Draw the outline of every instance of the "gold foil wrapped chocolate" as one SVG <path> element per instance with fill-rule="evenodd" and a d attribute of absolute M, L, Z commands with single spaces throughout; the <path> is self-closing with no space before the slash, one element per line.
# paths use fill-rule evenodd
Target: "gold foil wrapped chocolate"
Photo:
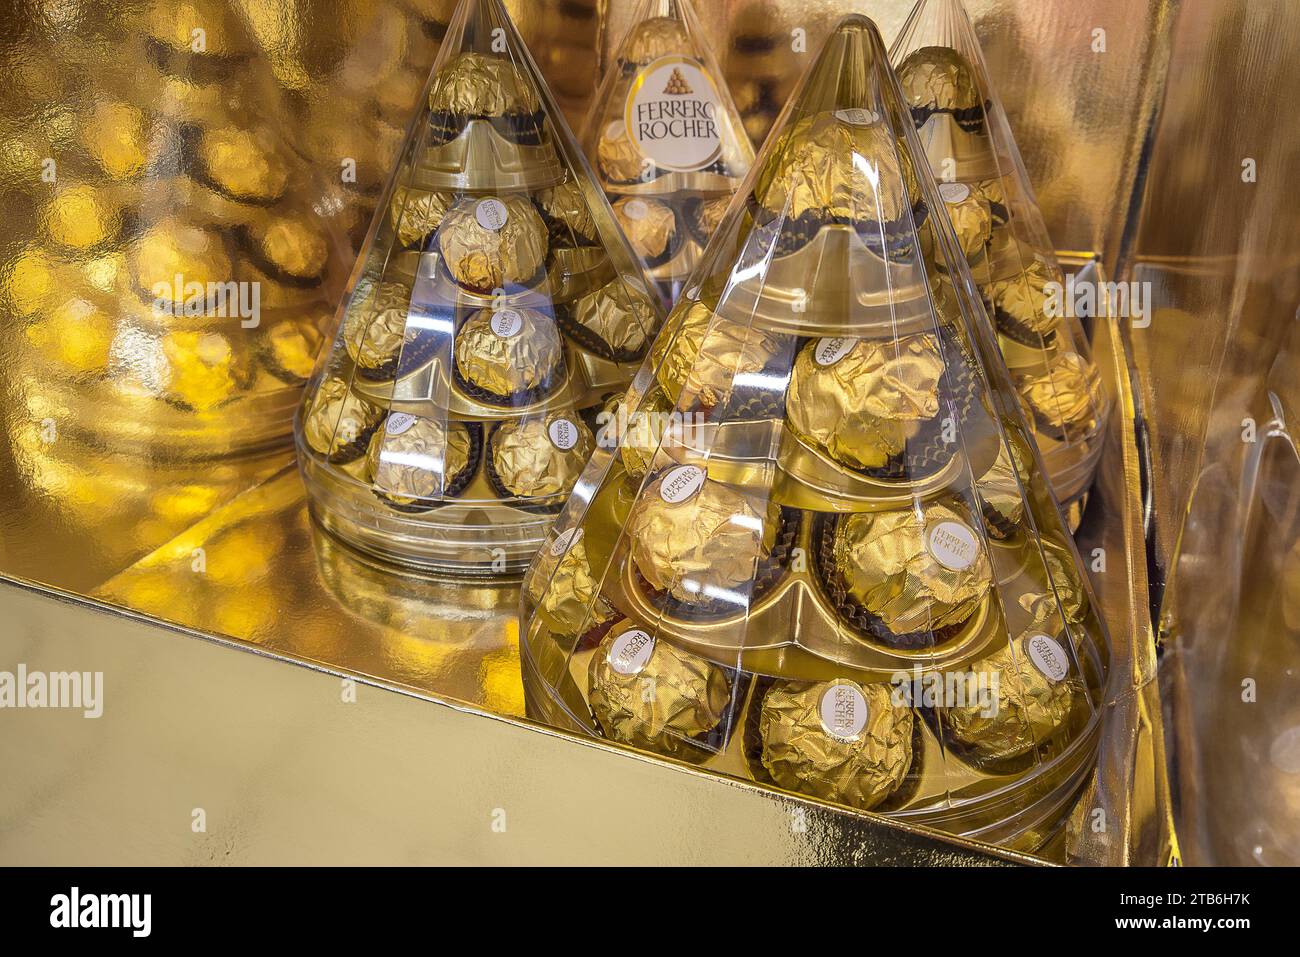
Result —
<path fill-rule="evenodd" d="M 634 183 L 643 178 L 645 158 L 635 141 L 628 135 L 625 124 L 619 119 L 608 123 L 601 133 L 597 146 L 597 165 L 602 176 L 608 181 L 619 184 Z"/>
<path fill-rule="evenodd" d="M 263 344 L 265 363 L 274 376 L 291 384 L 301 384 L 311 376 L 322 339 L 320 329 L 316 322 L 310 319 L 292 318 L 275 323 L 266 332 Z"/>
<path fill-rule="evenodd" d="M 957 50 L 944 46 L 931 46 L 917 49 L 908 55 L 898 67 L 898 76 L 908 106 L 935 111 L 965 111 L 980 107 L 982 101 L 969 63 Z"/>
<path fill-rule="evenodd" d="M 687 53 L 691 48 L 689 39 L 682 23 L 674 17 L 652 17 L 641 22 L 630 32 L 618 56 L 624 63 L 637 66 L 643 66 L 665 55 Z"/>
<path fill-rule="evenodd" d="M 471 443 L 469 432 L 464 423 L 446 423 L 434 418 L 401 413 L 390 413 L 383 428 L 377 430 L 370 442 L 367 454 L 367 469 L 374 489 L 388 499 L 402 506 L 439 498 L 468 467 Z"/>
<path fill-rule="evenodd" d="M 390 221 L 402 246 L 412 247 L 421 246 L 426 238 L 437 230 L 451 205 L 456 201 L 453 193 L 429 191 L 399 186 L 394 189 L 390 204 Z"/>
<path fill-rule="evenodd" d="M 1063 622 L 1077 622 L 1082 620 L 1088 602 L 1086 592 L 1073 558 L 1065 546 L 1041 540 L 1042 567 L 1035 572 L 1042 579 L 1037 588 L 1022 594 L 1017 601 L 1031 616 L 1031 620 L 1039 627 L 1059 631 Z"/>
<path fill-rule="evenodd" d="M 652 305 L 640 294 L 617 278 L 577 301 L 573 310 L 573 319 L 594 334 L 617 354 L 623 355 L 636 354 L 645 347 L 655 330 L 655 313 Z"/>
<path fill-rule="evenodd" d="M 165 392 L 169 398 L 199 412 L 210 410 L 221 405 L 233 397 L 237 390 L 248 384 L 251 373 L 248 354 L 243 350 L 238 350 L 229 337 L 216 331 L 169 331 L 162 339 L 162 352 L 166 367 Z"/>
<path fill-rule="evenodd" d="M 731 321 L 716 315 L 701 301 L 675 311 L 663 333 L 656 338 L 650 358 L 659 382 L 670 397 L 675 398 L 679 408 L 688 409 L 696 403 L 706 408 L 722 407 L 731 394 L 735 377 L 759 373 L 783 348 L 777 338 L 759 329 Z"/>
<path fill-rule="evenodd" d="M 405 284 L 398 282 L 380 282 L 372 286 L 369 294 L 353 302 L 348 309 L 343 322 L 343 336 L 346 348 L 355 362 L 364 369 L 375 370 L 397 360 L 405 343 L 416 336 L 417 330 L 408 327 L 407 320 L 411 290 Z"/>
<path fill-rule="evenodd" d="M 684 756 L 700 749 L 688 740 L 716 729 L 724 716 L 731 696 L 725 671 L 717 665 L 659 640 L 628 620 L 614 626 L 596 650 L 589 666 L 589 703 L 603 733 L 610 739 L 667 755 Z"/>
<path fill-rule="evenodd" d="M 690 227 L 701 244 L 706 245 L 720 225 L 732 199 L 729 194 L 712 198 L 702 199 L 688 205 L 688 219 Z"/>
<path fill-rule="evenodd" d="M 358 458 L 364 453 L 372 431 L 383 416 L 383 411 L 353 394 L 345 380 L 333 377 L 322 380 L 303 415 L 302 426 L 304 438 L 311 449 L 337 462 L 343 462 Z"/>
<path fill-rule="evenodd" d="M 208 57 L 228 57 L 251 52 L 251 42 L 246 29 L 240 22 L 238 13 L 227 4 L 218 0 L 191 0 L 185 3 L 176 3 L 169 0 L 156 0 L 149 4 L 142 25 L 147 36 L 175 52 L 190 54 L 199 52 Z M 201 51 L 195 49 L 195 27 L 203 27 L 203 43 Z"/>
<path fill-rule="evenodd" d="M 753 580 L 758 561 L 769 553 L 775 538 L 776 525 L 752 496 L 710 479 L 702 468 L 688 465 L 669 468 L 643 490 L 627 519 L 632 560 L 650 586 L 682 601 L 695 604 L 711 601 L 720 593 L 733 592 Z"/>
<path fill-rule="evenodd" d="M 635 410 L 629 412 L 625 397 L 619 396 L 609 402 L 602 413 L 607 423 L 597 441 L 604 447 L 612 447 L 617 444 L 621 461 L 628 474 L 638 478 L 644 476 L 650 469 L 672 417 L 671 409 L 662 400 L 662 394 L 656 391 L 646 396 Z"/>
<path fill-rule="evenodd" d="M 466 382 L 499 396 L 509 396 L 545 385 L 563 363 L 563 350 L 560 335 L 552 318 L 527 307 L 504 307 L 497 310 L 489 308 L 480 309 L 469 318 L 458 332 L 454 349 L 457 369 Z"/>
<path fill-rule="evenodd" d="M 945 708 L 941 718 L 949 734 L 982 758 L 996 760 L 1018 757 L 1051 739 L 1068 719 L 1074 704 L 1079 679 L 1062 639 L 1032 630 L 992 655 L 974 664 L 971 669 L 973 687 L 986 689 L 983 698 L 965 706 Z"/>
<path fill-rule="evenodd" d="M 906 148 L 897 142 L 887 126 L 866 110 L 821 112 L 802 119 L 781 135 L 756 183 L 755 196 L 768 212 L 796 218 L 805 215 L 855 222 L 893 222 L 901 219 L 919 200 L 919 185 Z"/>
<path fill-rule="evenodd" d="M 464 51 L 439 71 L 430 89 L 429 101 L 432 111 L 469 116 L 499 117 L 510 114 L 534 114 L 540 107 L 536 92 L 529 80 L 509 59 Z"/>
<path fill-rule="evenodd" d="M 894 706 L 889 687 L 877 684 L 861 685 L 847 678 L 826 682 L 779 681 L 771 687 L 762 701 L 759 719 L 762 764 L 775 783 L 785 789 L 867 810 L 873 808 L 898 789 L 911 767 L 914 714 L 910 708 Z"/>
<path fill-rule="evenodd" d="M 264 204 L 277 200 L 285 193 L 289 180 L 288 162 L 270 132 L 233 129 L 208 129 L 203 135 L 198 147 L 198 153 L 209 181 L 225 195 L 240 201 Z"/>
<path fill-rule="evenodd" d="M 933 502 L 916 508 L 852 514 L 842 520 L 834 541 L 834 562 L 849 594 L 897 635 L 937 630 L 961 624 L 972 616 L 992 587 L 991 566 L 982 540 L 967 518 L 945 503 Z"/>
<path fill-rule="evenodd" d="M 538 498 L 568 495 L 595 448 L 595 440 L 590 430 L 575 412 L 559 410 L 540 417 L 502 422 L 493 435 L 489 450 L 495 472 L 507 492 L 521 498 Z"/>
<path fill-rule="evenodd" d="M 320 276 L 324 270 L 328 256 L 328 248 L 319 226 L 319 221 L 296 215 L 279 215 L 259 220 L 249 231 L 250 239 L 263 260 L 280 272 L 296 280 L 309 280 Z"/>
<path fill-rule="evenodd" d="M 675 244 L 677 232 L 676 216 L 669 205 L 658 200 L 635 197 L 624 197 L 612 204 L 616 220 L 638 255 L 650 261 L 660 260 L 671 252 Z"/>
<path fill-rule="evenodd" d="M 994 463 L 976 482 L 976 491 L 985 511 L 992 511 L 1002 524 L 1009 526 L 1018 525 L 1023 517 L 1025 504 L 1024 494 L 1018 478 L 1018 473 L 1025 474 L 1024 466 L 1016 447 L 1005 442 L 1000 444 L 998 455 Z"/>
<path fill-rule="evenodd" d="M 541 191 L 538 195 L 538 202 L 546 216 L 563 227 L 568 234 L 565 238 L 568 245 L 592 244 L 598 242 L 598 231 L 582 188 L 576 180 L 570 179 L 552 188 Z"/>
<path fill-rule="evenodd" d="M 945 368 L 936 337 L 920 334 L 889 340 L 827 338 L 812 340 L 800 351 L 793 368 L 787 403 L 787 420 L 803 441 L 840 463 L 857 468 L 879 468 L 905 450 L 908 439 L 914 436 L 922 423 L 934 418 L 939 412 L 938 386 Z"/>
<path fill-rule="evenodd" d="M 51 196 L 43 213 L 44 228 L 52 242 L 76 250 L 86 250 L 102 244 L 118 234 L 122 223 L 122 211 L 119 203 L 107 189 L 86 184 L 78 184 L 60 188 Z"/>
<path fill-rule="evenodd" d="M 176 220 L 168 219 L 149 227 L 133 246 L 130 256 L 130 269 L 138 292 L 147 300 L 173 304 L 171 308 L 178 309 L 191 296 L 186 287 L 202 289 L 204 299 L 214 283 L 227 283 L 233 278 L 233 265 L 221 236 L 215 231 L 189 225 Z"/>
<path fill-rule="evenodd" d="M 992 222 L 988 201 L 963 182 L 939 183 L 938 189 L 963 254 L 969 260 L 974 260 L 983 253 L 991 236 Z"/>
<path fill-rule="evenodd" d="M 536 276 L 544 263 L 548 250 L 548 233 L 544 222 L 531 200 L 520 196 L 507 196 L 502 198 L 465 198 L 452 207 L 444 217 L 438 235 L 439 249 L 450 273 L 457 282 L 468 289 L 485 294 L 509 286 L 525 284 Z"/>
<path fill-rule="evenodd" d="M 1048 283 L 1060 282 L 1061 277 L 1050 265 L 1041 259 L 1035 258 L 1022 273 L 1009 279 L 988 283 L 987 296 L 996 313 L 1004 313 L 1021 326 L 1038 336 L 1047 336 L 1056 328 L 1059 319 L 1048 315 Z"/>
<path fill-rule="evenodd" d="M 968 184 L 976 195 L 989 205 L 994 224 L 996 226 L 1005 224 L 1005 220 L 999 221 L 998 216 L 994 214 L 994 207 L 1001 207 L 1005 210 L 1007 201 L 1004 183 L 1001 179 L 994 178 Z"/>
<path fill-rule="evenodd" d="M 598 595 L 598 584 L 591 571 L 582 528 L 577 527 L 559 535 L 551 545 L 542 549 L 529 575 L 526 587 L 530 595 L 539 602 L 539 611 L 546 616 L 555 634 L 573 638 L 610 619 L 615 614 L 605 600 Z"/>
<path fill-rule="evenodd" d="M 1091 362 L 1075 352 L 1065 352 L 1049 359 L 1045 372 L 1027 374 L 1017 377 L 1016 386 L 1023 403 L 1037 425 L 1059 439 L 1073 440 L 1085 437 L 1100 426 L 1096 416 L 1104 401 L 1099 371 Z"/>

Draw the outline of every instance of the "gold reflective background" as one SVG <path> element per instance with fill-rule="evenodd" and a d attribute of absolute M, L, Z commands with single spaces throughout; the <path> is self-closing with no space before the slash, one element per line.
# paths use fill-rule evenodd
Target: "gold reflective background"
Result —
<path fill-rule="evenodd" d="M 457 589 L 376 570 L 320 533 L 307 517 L 291 455 L 285 448 L 203 463 L 149 441 L 147 420 L 127 439 L 107 439 L 89 426 L 109 410 L 86 401 L 83 381 L 52 376 L 32 362 L 84 343 L 74 326 L 43 337 L 14 277 L 23 250 L 49 241 L 43 161 L 67 154 L 96 105 L 98 69 L 121 56 L 112 40 L 132 18 L 183 6 L 200 17 L 232 17 L 283 104 L 280 128 L 311 177 L 303 198 L 322 210 L 344 266 L 363 235 L 453 5 L 442 1 L 21 5 L 1 40 L 0 190 L 9 216 L 0 241 L 0 491 L 0 574 L 139 612 L 138 620 L 5 586 L 0 667 L 103 668 L 115 707 L 99 725 L 55 713 L 4 714 L 3 758 L 33 768 L 25 784 L 0 787 L 5 817 L 22 823 L 0 837 L 5 862 L 170 862 L 613 860 L 617 861 L 958 862 L 987 856 L 874 819 L 707 777 L 627 752 L 549 734 L 523 722 L 513 595 L 508 589 Z M 1300 766 L 1295 759 L 1300 565 L 1294 557 L 1296 464 L 1286 437 L 1296 414 L 1296 131 L 1289 96 L 1300 80 L 1300 9 L 1288 3 L 972 0 L 969 8 L 1057 247 L 1098 253 L 1115 278 L 1153 281 L 1159 310 L 1147 329 L 1120 323 L 1095 351 L 1121 402 L 1079 542 L 1084 555 L 1103 547 L 1108 564 L 1093 580 L 1117 641 L 1113 708 L 1096 787 L 1078 807 L 1072 844 L 1048 849 L 1056 859 L 1095 863 L 1294 863 Z M 851 8 L 875 17 L 890 41 L 911 5 L 893 0 L 731 0 L 698 5 L 751 135 L 761 137 L 832 22 Z M 596 71 L 626 24 L 627 0 L 521 0 L 507 4 L 573 125 L 584 114 Z M 339 710 L 338 679 L 193 639 L 199 634 L 368 680 L 366 719 Z M 529 843 L 493 845 L 479 821 L 503 800 L 525 813 Z M 690 811 L 630 828 L 602 802 L 637 798 Z M 330 828 L 362 806 L 366 825 L 330 850 L 310 847 L 312 828 Z M 204 800 L 222 808 L 225 828 L 196 843 L 188 827 L 190 808 Z M 149 617 L 184 625 L 186 639 L 150 625 Z M 808 831 L 791 830 L 791 809 L 812 816 Z M 161 839 L 158 822 L 175 813 L 183 825 Z M 1240 701 L 1246 677 L 1260 685 L 1255 704 Z M 1243 420 L 1254 419 L 1259 442 L 1242 441 Z M 1162 616 L 1159 657 L 1151 634 L 1154 613 Z M 1244 159 L 1255 159 L 1255 182 L 1241 181 Z M 427 694 L 445 706 L 377 688 Z"/>

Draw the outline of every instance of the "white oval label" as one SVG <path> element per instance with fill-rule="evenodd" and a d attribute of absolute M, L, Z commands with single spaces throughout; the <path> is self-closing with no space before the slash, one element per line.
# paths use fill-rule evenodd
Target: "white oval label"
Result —
<path fill-rule="evenodd" d="M 963 522 L 949 520 L 939 522 L 928 528 L 926 539 L 928 550 L 935 561 L 944 567 L 954 571 L 962 571 L 971 567 L 979 556 L 979 544 L 974 532 Z"/>
<path fill-rule="evenodd" d="M 569 550 L 572 546 L 580 542 L 583 536 L 583 528 L 575 527 L 559 534 L 551 545 L 549 550 L 552 557 L 559 557 Z"/>
<path fill-rule="evenodd" d="M 511 308 L 502 308 L 493 313 L 490 323 L 491 330 L 499 337 L 508 338 L 518 334 L 523 327 L 523 316 L 518 310 Z"/>
<path fill-rule="evenodd" d="M 553 446 L 562 451 L 571 450 L 578 442 L 579 433 L 576 424 L 567 418 L 557 418 L 548 425 L 548 435 Z"/>
<path fill-rule="evenodd" d="M 654 650 L 655 642 L 654 638 L 643 630 L 633 629 L 618 635 L 611 644 L 607 658 L 610 665 L 616 673 L 626 676 L 638 675 L 646 666 Z"/>
<path fill-rule="evenodd" d="M 415 423 L 417 418 L 414 414 L 399 412 L 393 412 L 388 417 L 386 423 L 386 433 L 390 435 L 401 435 L 408 431 Z"/>
<path fill-rule="evenodd" d="M 649 208 L 643 200 L 633 199 L 623 203 L 622 210 L 624 217 L 629 220 L 635 221 L 639 221 L 645 218 L 649 212 Z"/>
<path fill-rule="evenodd" d="M 1069 672 L 1069 662 L 1066 652 L 1059 642 L 1045 634 L 1033 634 L 1025 641 L 1029 657 L 1035 668 L 1053 683 L 1063 680 Z"/>
<path fill-rule="evenodd" d="M 857 685 L 849 682 L 836 682 L 824 691 L 819 701 L 818 710 L 822 725 L 827 734 L 842 740 L 854 740 L 861 734 L 869 718 L 869 708 L 864 695 Z"/>
<path fill-rule="evenodd" d="M 880 115 L 871 110 L 862 108 L 852 108 L 834 111 L 835 117 L 846 124 L 857 126 L 869 126 L 880 122 Z"/>
<path fill-rule="evenodd" d="M 945 203 L 952 205 L 959 204 L 966 201 L 972 193 L 968 185 L 958 182 L 943 182 L 938 185 L 938 190 Z"/>
<path fill-rule="evenodd" d="M 670 504 L 676 504 L 686 501 L 695 495 L 702 487 L 707 476 L 704 469 L 691 465 L 673 467 L 664 477 L 660 485 L 660 493 L 662 500 Z"/>
<path fill-rule="evenodd" d="M 819 339 L 814 346 L 813 356 L 816 363 L 821 367 L 831 366 L 839 362 L 852 350 L 859 340 L 855 338 L 845 337 L 831 337 Z"/>
<path fill-rule="evenodd" d="M 491 231 L 499 231 L 506 223 L 508 219 L 508 211 L 506 205 L 500 200 L 493 198 L 487 198 L 479 201 L 475 209 L 475 217 L 480 226 Z"/>
<path fill-rule="evenodd" d="M 721 153 L 719 118 L 722 111 L 716 85 L 695 59 L 679 55 L 669 55 L 656 60 L 640 71 L 630 87 L 626 103 L 624 123 L 628 135 L 638 146 L 642 154 L 663 169 L 688 172 L 699 170 L 713 163 Z"/>

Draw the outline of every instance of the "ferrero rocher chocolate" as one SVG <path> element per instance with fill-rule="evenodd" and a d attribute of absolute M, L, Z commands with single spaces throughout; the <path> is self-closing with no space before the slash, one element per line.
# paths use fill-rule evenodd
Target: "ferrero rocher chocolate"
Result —
<path fill-rule="evenodd" d="M 471 442 L 468 430 L 463 423 L 445 423 L 438 419 L 396 412 L 389 414 L 384 426 L 376 431 L 370 442 L 367 455 L 368 472 L 374 489 L 393 502 L 403 505 L 440 498 L 468 466 Z"/>
<path fill-rule="evenodd" d="M 777 526 L 751 496 L 710 479 L 702 468 L 688 465 L 672 467 L 646 486 L 627 519 L 631 554 L 638 570 L 652 587 L 686 603 L 707 603 L 720 591 L 733 591 L 753 580 L 757 562 L 771 550 Z"/>
<path fill-rule="evenodd" d="M 101 244 L 116 234 L 121 226 L 121 209 L 106 190 L 86 184 L 80 184 L 59 189 L 51 197 L 44 212 L 44 224 L 51 241 L 78 250 L 88 249 Z"/>
<path fill-rule="evenodd" d="M 1035 258 L 1022 273 L 1006 280 L 990 282 L 986 293 L 997 317 L 1000 312 L 1036 336 L 1046 336 L 1055 329 L 1059 319 L 1048 315 L 1047 308 L 1048 297 L 1047 284 L 1061 281 L 1054 269 L 1042 259 Z"/>
<path fill-rule="evenodd" d="M 326 378 L 321 383 L 303 415 L 302 425 L 304 437 L 309 447 L 336 462 L 343 462 L 358 458 L 364 453 L 372 431 L 383 415 L 381 410 L 353 394 L 344 380 L 339 378 Z"/>
<path fill-rule="evenodd" d="M 889 687 L 877 684 L 861 685 L 847 678 L 826 682 L 778 681 L 763 698 L 759 719 L 762 764 L 776 784 L 786 789 L 867 810 L 874 807 L 899 788 L 911 767 L 914 716 L 911 708 L 894 706 Z"/>
<path fill-rule="evenodd" d="M 595 438 L 579 416 L 572 411 L 558 410 L 541 417 L 507 421 L 501 424 L 493 435 L 489 451 L 496 474 L 507 492 L 521 498 L 537 498 L 568 495 L 595 448 Z"/>
<path fill-rule="evenodd" d="M 174 331 L 166 334 L 162 340 L 162 348 L 167 367 L 166 392 L 172 398 L 197 411 L 204 411 L 217 407 L 231 398 L 240 386 L 242 380 L 246 383 L 249 375 L 248 358 L 226 335 L 209 331 Z"/>
<path fill-rule="evenodd" d="M 957 182 L 939 184 L 938 189 L 955 232 L 963 254 L 969 260 L 973 260 L 983 253 L 991 235 L 992 222 L 988 201 L 965 184 Z"/>
<path fill-rule="evenodd" d="M 417 330 L 408 327 L 407 321 L 411 289 L 401 282 L 379 282 L 372 287 L 369 294 L 353 302 L 349 307 L 343 321 L 343 337 L 346 348 L 353 359 L 363 369 L 376 370 L 396 361 L 405 343 L 416 336 Z"/>
<path fill-rule="evenodd" d="M 509 59 L 464 51 L 438 72 L 430 89 L 430 110 L 472 117 L 497 117 L 513 114 L 535 114 L 540 107 L 536 92 L 529 80 Z"/>
<path fill-rule="evenodd" d="M 608 402 L 602 414 L 608 424 L 597 439 L 608 447 L 617 444 L 621 461 L 628 474 L 638 478 L 646 475 L 660 446 L 663 436 L 671 421 L 672 413 L 661 400 L 662 394 L 655 392 L 645 398 L 634 411 L 628 411 L 625 396 L 618 396 Z"/>
<path fill-rule="evenodd" d="M 455 200 L 455 196 L 450 193 L 397 186 L 394 190 L 390 204 L 390 221 L 402 246 L 412 247 L 421 245 L 426 238 L 437 230 L 448 210 Z"/>
<path fill-rule="evenodd" d="M 879 468 L 904 450 L 923 422 L 933 419 L 939 412 L 938 386 L 945 368 L 936 337 L 920 334 L 888 340 L 825 338 L 812 340 L 800 351 L 793 368 L 787 403 L 787 418 L 792 428 L 805 442 L 838 462 L 856 468 Z"/>
<path fill-rule="evenodd" d="M 597 165 L 603 177 L 608 181 L 619 184 L 635 183 L 643 177 L 645 158 L 637 144 L 627 133 L 626 125 L 620 120 L 614 120 L 607 124 L 601 133 L 597 146 Z"/>
<path fill-rule="evenodd" d="M 235 129 L 210 129 L 205 131 L 199 144 L 198 152 L 210 182 L 224 194 L 237 200 L 264 204 L 279 199 L 287 189 L 290 174 L 286 160 L 269 133 Z"/>
<path fill-rule="evenodd" d="M 1002 526 L 1016 526 L 1023 516 L 1025 504 L 1024 495 L 1017 473 L 1025 472 L 1016 446 L 1001 443 L 995 463 L 976 481 L 976 491 L 986 513 L 990 511 Z"/>
<path fill-rule="evenodd" d="M 650 262 L 660 260 L 671 252 L 675 243 L 677 231 L 676 217 L 671 207 L 662 201 L 637 197 L 624 197 L 612 204 L 616 219 L 636 253 Z"/>
<path fill-rule="evenodd" d="M 1005 189 L 1002 180 L 994 178 L 969 184 L 973 192 L 989 205 L 993 226 L 1005 225 L 1006 220 L 1000 217 L 1005 215 L 1006 199 Z"/>
<path fill-rule="evenodd" d="M 671 17 L 652 17 L 641 22 L 630 32 L 619 53 L 620 60 L 629 65 L 643 66 L 663 56 L 674 54 L 684 54 L 690 51 L 690 42 L 683 25 L 679 20 Z"/>
<path fill-rule="evenodd" d="M 276 323 L 267 330 L 263 343 L 264 361 L 271 373 L 283 381 L 293 384 L 301 384 L 309 378 L 314 368 L 322 338 L 319 326 L 310 319 L 291 318 Z"/>
<path fill-rule="evenodd" d="M 945 709 L 941 718 L 952 737 L 971 748 L 981 757 L 993 760 L 1012 758 L 1026 753 L 1052 737 L 1068 718 L 1074 703 L 1078 677 L 1061 638 L 1032 630 L 994 654 L 974 664 L 971 669 L 975 687 L 987 689 L 986 699 Z"/>
<path fill-rule="evenodd" d="M 933 631 L 965 622 L 974 613 L 992 586 L 991 566 L 982 541 L 968 519 L 944 503 L 935 502 L 915 508 L 851 514 L 841 522 L 834 543 L 834 562 L 849 594 L 896 635 Z"/>
<path fill-rule="evenodd" d="M 629 620 L 616 624 L 598 646 L 589 666 L 589 703 L 603 733 L 611 739 L 667 755 L 682 755 L 698 749 L 687 741 L 715 729 L 724 717 L 731 696 L 725 672 L 718 666 L 656 638 Z"/>
<path fill-rule="evenodd" d="M 1023 403 L 1037 425 L 1059 439 L 1073 440 L 1087 436 L 1099 426 L 1097 415 L 1103 403 L 1102 387 L 1099 372 L 1093 364 L 1077 353 L 1066 352 L 1049 359 L 1046 372 L 1031 373 L 1017 377 L 1016 386 Z"/>
<path fill-rule="evenodd" d="M 724 195 L 712 198 L 702 199 L 688 206 L 688 214 L 689 224 L 697 239 L 702 245 L 706 245 L 718 228 L 731 202 L 731 195 Z"/>
<path fill-rule="evenodd" d="M 570 637 L 584 633 L 613 616 L 612 610 L 606 601 L 598 595 L 598 583 L 592 575 L 582 528 L 577 527 L 558 535 L 551 545 L 542 549 L 528 576 L 528 593 L 538 600 L 540 612 L 546 616 L 554 633 Z"/>
<path fill-rule="evenodd" d="M 573 178 L 555 187 L 541 191 L 537 198 L 545 215 L 555 223 L 560 224 L 568 235 L 562 237 L 567 245 L 588 244 L 598 242 L 598 232 L 581 185 Z"/>
<path fill-rule="evenodd" d="M 731 394 L 736 377 L 758 373 L 780 352 L 781 343 L 764 331 L 717 316 L 701 301 L 676 309 L 663 333 L 656 338 L 650 358 L 658 380 L 669 396 L 675 398 L 679 407 L 687 408 L 696 403 L 706 408 L 722 406 Z"/>
<path fill-rule="evenodd" d="M 449 272 L 458 283 L 468 289 L 485 294 L 510 286 L 523 284 L 535 277 L 546 259 L 548 248 L 548 233 L 545 224 L 531 200 L 521 196 L 507 196 L 500 198 L 467 197 L 458 202 L 445 214 L 438 235 L 438 245 Z"/>
<path fill-rule="evenodd" d="M 245 28 L 240 24 L 239 15 L 226 4 L 209 0 L 193 0 L 180 4 L 162 0 L 147 5 L 148 9 L 140 21 L 147 36 L 175 51 L 182 53 L 200 53 L 212 57 L 228 57 L 248 52 L 252 44 Z M 204 40 L 201 51 L 195 49 L 195 29 L 198 25 L 204 28 Z"/>
<path fill-rule="evenodd" d="M 637 354 L 643 349 L 655 331 L 655 315 L 653 307 L 643 296 L 629 287 L 620 279 L 615 279 L 604 286 L 578 300 L 573 309 L 573 319 L 595 335 L 616 354 L 623 356 Z"/>
<path fill-rule="evenodd" d="M 320 276 L 324 270 L 328 256 L 328 249 L 318 222 L 299 215 L 278 215 L 258 221 L 249 231 L 250 238 L 262 259 L 281 273 L 298 280 L 307 280 Z"/>
<path fill-rule="evenodd" d="M 970 65 L 957 50 L 944 46 L 931 46 L 917 49 L 908 55 L 898 67 L 898 77 L 909 106 L 930 111 L 961 112 L 981 107 L 981 99 Z"/>
<path fill-rule="evenodd" d="M 891 223 L 901 219 L 919 199 L 919 185 L 906 148 L 898 143 L 887 125 L 866 110 L 815 113 L 802 119 L 779 137 L 767 165 L 756 180 L 755 196 L 767 212 L 796 218 L 806 214 L 846 222 L 872 222 Z"/>
<path fill-rule="evenodd" d="M 131 249 L 131 272 L 138 291 L 148 301 L 161 300 L 178 305 L 190 298 L 185 287 L 195 284 L 192 288 L 202 288 L 205 299 L 212 283 L 226 283 L 232 279 L 232 262 L 220 234 L 215 231 L 189 225 L 176 220 L 166 219 L 147 229 Z"/>
<path fill-rule="evenodd" d="M 553 318 L 526 307 L 504 307 L 499 309 L 483 308 L 474 313 L 458 332 L 454 351 L 457 370 L 467 382 L 497 396 L 510 396 L 544 386 L 561 366 L 563 355 L 561 339 Z"/>
<path fill-rule="evenodd" d="M 1073 560 L 1066 547 L 1042 540 L 1041 556 L 1044 564 L 1034 574 L 1041 579 L 1036 586 L 1019 597 L 1018 604 L 1031 615 L 1031 620 L 1040 627 L 1059 630 L 1062 621 L 1073 622 L 1081 621 L 1087 604 L 1086 591 Z"/>

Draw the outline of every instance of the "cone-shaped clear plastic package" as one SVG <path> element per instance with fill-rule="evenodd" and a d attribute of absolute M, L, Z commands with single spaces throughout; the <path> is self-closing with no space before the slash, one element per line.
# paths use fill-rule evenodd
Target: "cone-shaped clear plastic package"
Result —
<path fill-rule="evenodd" d="M 1088 338 L 1066 295 L 1066 285 L 1006 115 L 989 78 L 979 41 L 960 0 L 919 0 L 903 27 L 890 55 L 947 211 L 997 332 L 999 343 L 1059 499 L 1067 505 L 1087 492 L 1099 458 L 1110 403 L 1091 355 Z"/>
<path fill-rule="evenodd" d="M 1038 845 L 1058 827 L 1094 760 L 1107 645 L 1070 537 L 1047 485 L 1018 400 L 949 221 L 931 213 L 942 201 L 875 26 L 855 15 L 836 27 L 781 117 L 623 403 L 614 403 L 599 446 L 525 584 L 523 668 L 533 714 L 554 723 L 813 796 L 1018 846 Z"/>
<path fill-rule="evenodd" d="M 581 142 L 633 248 L 645 261 L 666 306 L 675 300 L 752 163 L 753 150 L 722 73 L 712 53 L 689 0 L 640 0 L 629 31 L 619 44 L 587 118 Z"/>
<path fill-rule="evenodd" d="M 451 574 L 498 576 L 523 572 L 594 448 L 595 415 L 608 395 L 627 386 L 661 322 L 658 301 L 500 0 L 465 0 L 457 10 L 428 84 L 427 107 L 417 117 L 339 313 L 335 338 L 303 401 L 297 424 L 299 458 L 314 512 L 328 529 L 359 548 L 385 558 Z"/>

